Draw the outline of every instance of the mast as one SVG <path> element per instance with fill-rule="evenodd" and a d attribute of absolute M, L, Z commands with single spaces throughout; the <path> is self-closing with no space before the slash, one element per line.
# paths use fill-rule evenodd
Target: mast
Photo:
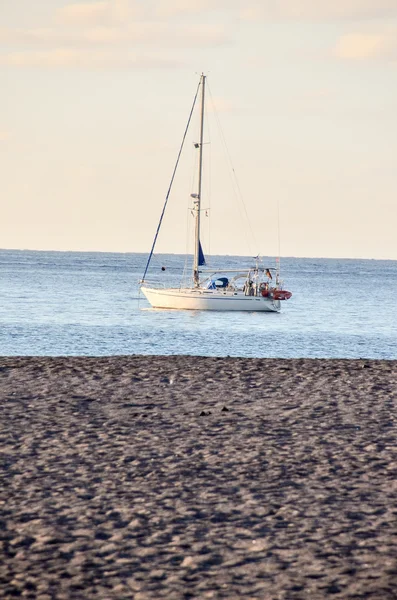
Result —
<path fill-rule="evenodd" d="M 195 242 L 194 251 L 193 274 L 194 286 L 199 287 L 199 259 L 200 237 L 200 224 L 201 202 L 202 180 L 203 145 L 204 129 L 204 113 L 205 91 L 205 82 L 206 76 L 202 73 L 201 78 L 202 93 L 201 94 L 201 114 L 200 131 L 199 154 L 199 167 L 198 190 L 197 198 L 195 202 Z"/>

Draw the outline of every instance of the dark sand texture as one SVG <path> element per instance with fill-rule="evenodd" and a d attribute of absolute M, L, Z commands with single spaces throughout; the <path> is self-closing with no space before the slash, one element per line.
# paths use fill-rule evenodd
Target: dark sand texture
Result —
<path fill-rule="evenodd" d="M 0 526 L 0 597 L 40 599 L 171 599 L 193 598 L 314 600 L 325 598 L 396 600 L 397 596 L 397 491 L 396 402 L 397 362 L 357 360 L 293 360 L 134 356 L 101 358 L 0 358 L 1 399 Z"/>

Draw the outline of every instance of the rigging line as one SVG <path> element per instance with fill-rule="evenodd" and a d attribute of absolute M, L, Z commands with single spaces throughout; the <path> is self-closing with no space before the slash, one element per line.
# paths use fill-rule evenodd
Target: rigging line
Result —
<path fill-rule="evenodd" d="M 277 278 L 281 277 L 280 276 L 281 256 L 281 242 L 280 221 L 280 201 L 278 197 L 277 206 L 277 218 L 278 238 L 278 261 L 277 268 L 278 266 L 277 274 Z"/>
<path fill-rule="evenodd" d="M 249 235 L 246 228 L 246 221 L 239 202 L 238 201 L 238 192 L 236 188 L 236 184 L 232 175 L 232 169 L 229 163 L 229 158 L 227 152 L 226 143 L 224 137 L 222 137 L 222 131 L 218 115 L 216 111 L 215 105 L 209 88 L 208 87 L 213 110 L 215 119 L 218 129 L 218 134 L 220 139 L 221 145 L 225 155 L 226 163 L 229 168 L 229 173 L 232 188 L 233 196 L 236 202 L 236 207 L 244 227 L 244 234 L 251 254 L 251 245 Z"/>
<path fill-rule="evenodd" d="M 191 193 L 187 202 L 186 217 L 186 232 L 185 239 L 186 241 L 184 266 L 182 280 L 181 280 L 186 288 L 189 284 L 187 279 L 188 261 L 189 257 L 190 235 L 190 218 L 192 214 L 192 209 L 190 206 L 191 194 L 195 192 L 196 186 L 196 174 L 198 171 L 198 156 L 197 151 L 194 145 L 192 147 L 192 158 L 191 165 L 192 163 L 190 190 Z M 196 139 L 196 133 L 194 133 L 194 139 Z"/>
<path fill-rule="evenodd" d="M 184 284 L 186 288 L 187 287 L 187 283 L 186 276 L 188 264 L 188 260 L 189 238 L 189 221 L 190 209 L 188 208 L 186 212 L 186 244 L 185 259 L 182 277 L 180 286 L 181 288 Z"/>
<path fill-rule="evenodd" d="M 144 282 L 154 250 L 157 239 L 165 212 L 169 197 L 172 187 L 178 165 L 186 137 L 190 124 L 193 112 L 200 87 L 200 82 L 197 87 L 189 117 L 184 133 L 182 141 L 174 168 L 163 208 L 150 253 L 148 259 L 142 280 L 141 282 Z"/>
<path fill-rule="evenodd" d="M 208 213 L 206 210 L 207 220 L 208 225 L 207 230 L 208 239 L 207 246 L 207 252 L 209 260 L 211 255 L 211 205 L 212 183 L 212 173 L 211 169 L 212 165 L 212 145 L 210 124 L 210 120 L 208 117 L 208 105 L 205 106 L 206 116 L 206 124 L 208 144 L 208 158 L 207 162 L 208 174 L 207 194 L 208 198 Z"/>
<path fill-rule="evenodd" d="M 233 176 L 234 182 L 237 190 L 237 194 L 239 197 L 244 209 L 246 219 L 250 232 L 252 241 L 253 241 L 256 247 L 258 247 L 258 245 L 253 231 L 244 200 L 231 157 L 221 125 L 219 117 L 216 109 L 211 90 L 208 84 L 208 89 L 212 104 L 216 120 L 219 130 L 221 138 L 226 154 Z"/>
<path fill-rule="evenodd" d="M 243 217 L 245 217 L 245 220 L 248 227 L 248 238 L 250 241 L 249 245 L 252 253 L 252 249 L 251 242 L 253 242 L 257 250 L 257 243 L 255 237 L 248 214 L 246 206 L 237 177 L 236 173 L 230 154 L 223 131 L 221 125 L 219 118 L 218 119 L 218 124 L 226 155 L 232 175 L 232 181 L 234 184 L 237 194 L 236 194 L 240 201 L 242 205 L 243 211 Z"/>
<path fill-rule="evenodd" d="M 252 253 L 251 243 L 251 239 L 247 227 L 247 223 L 249 227 L 249 221 L 246 216 L 242 210 L 241 191 L 240 194 L 240 199 L 237 187 L 237 183 L 233 177 L 233 166 L 231 163 L 230 156 L 227 149 L 226 142 L 220 123 L 220 120 L 216 110 L 215 103 L 211 93 L 210 88 L 208 88 L 216 123 L 218 127 L 218 133 L 225 156 L 226 160 L 226 163 L 229 168 L 229 174 L 231 182 L 233 194 L 234 198 L 236 202 L 236 207 L 240 218 L 243 224 L 244 232 L 249 250 L 250 253 Z"/>

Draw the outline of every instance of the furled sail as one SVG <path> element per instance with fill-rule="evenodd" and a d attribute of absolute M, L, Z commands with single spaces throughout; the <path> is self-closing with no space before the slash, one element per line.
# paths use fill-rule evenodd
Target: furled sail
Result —
<path fill-rule="evenodd" d="M 203 266 L 206 265 L 205 257 L 202 248 L 200 240 L 199 243 L 199 255 L 198 264 L 199 266 Z"/>

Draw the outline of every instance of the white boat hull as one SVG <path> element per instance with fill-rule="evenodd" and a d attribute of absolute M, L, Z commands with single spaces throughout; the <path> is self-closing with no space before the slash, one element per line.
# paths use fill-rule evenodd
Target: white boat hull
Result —
<path fill-rule="evenodd" d="M 226 292 L 186 288 L 178 289 L 168 288 L 170 289 L 153 288 L 142 286 L 141 290 L 153 308 L 185 310 L 203 310 L 226 311 L 243 311 L 280 312 L 280 301 L 264 297 L 246 296 L 242 293 Z"/>

